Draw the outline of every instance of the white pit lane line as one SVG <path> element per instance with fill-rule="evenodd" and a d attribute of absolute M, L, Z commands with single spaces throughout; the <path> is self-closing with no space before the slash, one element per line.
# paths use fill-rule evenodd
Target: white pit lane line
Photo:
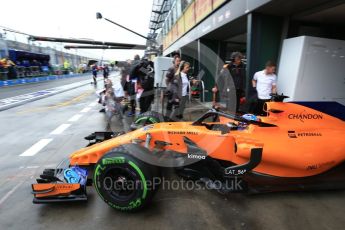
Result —
<path fill-rule="evenodd" d="M 89 107 L 87 107 L 85 108 L 79 112 L 83 113 L 86 113 L 92 109 Z"/>
<path fill-rule="evenodd" d="M 28 149 L 23 153 L 18 156 L 33 156 L 39 152 L 41 150 L 54 139 L 42 139 Z"/>
<path fill-rule="evenodd" d="M 40 167 L 41 166 L 28 166 L 25 168 L 30 169 L 36 169 Z"/>
<path fill-rule="evenodd" d="M 1 206 L 16 190 L 25 182 L 23 181 L 20 182 L 7 193 L 1 198 L 0 203 L 0 208 Z"/>
<path fill-rule="evenodd" d="M 71 126 L 71 124 L 63 124 L 61 125 L 54 130 L 49 134 L 53 135 L 57 135 L 63 133 L 67 128 Z"/>
<path fill-rule="evenodd" d="M 81 114 L 77 114 L 75 115 L 68 120 L 68 121 L 72 122 L 77 121 L 84 115 Z"/>

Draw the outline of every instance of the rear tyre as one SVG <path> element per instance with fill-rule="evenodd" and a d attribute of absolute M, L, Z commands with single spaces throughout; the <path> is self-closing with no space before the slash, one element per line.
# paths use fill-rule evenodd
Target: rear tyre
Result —
<path fill-rule="evenodd" d="M 98 162 L 95 167 L 94 178 L 94 185 L 99 195 L 108 205 L 117 210 L 125 212 L 133 212 L 141 209 L 148 205 L 152 198 L 157 187 L 154 183 L 157 178 L 158 178 L 159 174 L 158 168 L 139 160 L 128 153 L 123 147 L 119 147 L 104 155 Z"/>
<path fill-rule="evenodd" d="M 137 116 L 135 120 L 133 122 L 131 126 L 131 130 L 135 130 L 144 126 L 157 123 L 169 121 L 163 115 L 157 112 L 153 111 L 148 111 Z"/>
<path fill-rule="evenodd" d="M 144 125 L 157 123 L 164 122 L 166 120 L 163 115 L 157 112 L 153 111 L 149 111 L 144 113 L 143 113 L 137 116 L 137 117 L 134 122 L 134 123 L 140 125 L 138 124 Z"/>

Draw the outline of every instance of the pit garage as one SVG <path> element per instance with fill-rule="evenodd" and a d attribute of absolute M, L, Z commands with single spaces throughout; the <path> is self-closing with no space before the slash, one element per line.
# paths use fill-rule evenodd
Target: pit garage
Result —
<path fill-rule="evenodd" d="M 340 0 L 330 1 L 321 0 L 313 1 L 283 1 L 279 0 L 267 1 L 225 1 L 221 7 L 213 11 L 191 30 L 180 37 L 163 51 L 166 56 L 176 50 L 180 50 L 183 58 L 194 64 L 194 74 L 198 75 L 202 71 L 202 78 L 205 83 L 206 98 L 209 102 L 212 98 L 211 89 L 223 64 L 229 61 L 233 52 L 240 51 L 245 55 L 246 69 L 246 95 L 249 100 L 254 92 L 251 86 L 251 80 L 255 72 L 263 69 L 267 60 L 274 60 L 278 65 L 278 92 L 290 95 L 292 100 L 305 100 L 336 101 L 344 105 L 345 91 L 344 78 L 343 74 L 345 66 L 344 50 L 345 30 L 345 2 Z M 320 87 L 330 94 L 320 94 Z M 309 81 L 302 82 L 302 78 L 308 77 Z M 293 86 L 288 84 L 291 78 Z M 298 91 L 304 91 L 297 97 Z M 214 57 L 210 58 L 210 50 Z M 323 86 L 329 83 L 327 87 Z"/>

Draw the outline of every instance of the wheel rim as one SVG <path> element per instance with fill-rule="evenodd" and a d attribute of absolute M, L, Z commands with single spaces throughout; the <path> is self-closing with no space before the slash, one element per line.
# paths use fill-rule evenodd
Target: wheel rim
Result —
<path fill-rule="evenodd" d="M 110 169 L 105 173 L 104 180 L 104 186 L 108 189 L 105 189 L 106 192 L 108 196 L 115 200 L 122 202 L 124 202 L 128 201 L 132 199 L 136 196 L 138 183 L 138 176 L 133 171 L 128 168 L 123 168 L 117 167 L 119 168 L 114 168 Z"/>

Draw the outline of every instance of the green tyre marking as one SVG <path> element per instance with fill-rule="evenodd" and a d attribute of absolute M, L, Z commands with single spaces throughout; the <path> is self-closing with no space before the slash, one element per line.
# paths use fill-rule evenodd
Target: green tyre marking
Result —
<path fill-rule="evenodd" d="M 103 171 L 103 170 L 106 168 L 101 166 L 101 165 L 98 165 L 95 170 L 94 177 L 95 187 L 97 192 L 100 197 L 104 200 L 103 196 L 101 194 L 98 189 L 97 184 L 97 182 L 96 177 L 100 175 L 100 171 L 99 170 Z"/>
<path fill-rule="evenodd" d="M 143 193 L 142 198 L 145 199 L 147 194 L 147 185 L 146 180 L 144 175 L 137 165 L 131 161 L 127 162 L 138 172 L 144 185 L 144 189 Z"/>
<path fill-rule="evenodd" d="M 102 159 L 102 164 L 104 165 L 117 164 L 121 164 L 125 163 L 125 158 L 123 157 L 111 157 L 113 158 L 108 158 Z"/>
<path fill-rule="evenodd" d="M 155 118 L 149 117 L 151 118 L 147 119 L 153 123 L 159 123 Z"/>
<path fill-rule="evenodd" d="M 139 118 L 137 121 L 136 119 L 136 123 L 137 123 L 145 119 L 145 117 L 141 117 L 143 118 Z"/>
<path fill-rule="evenodd" d="M 141 199 L 140 198 L 136 199 L 138 200 L 132 201 L 129 203 L 130 207 L 135 208 L 137 208 L 141 206 Z"/>
<path fill-rule="evenodd" d="M 137 121 L 136 119 L 136 123 L 138 123 L 142 121 L 143 120 L 148 120 L 152 122 L 153 123 L 158 123 L 158 122 L 155 118 L 149 117 L 151 118 L 143 117 L 141 119 L 140 117 Z"/>

